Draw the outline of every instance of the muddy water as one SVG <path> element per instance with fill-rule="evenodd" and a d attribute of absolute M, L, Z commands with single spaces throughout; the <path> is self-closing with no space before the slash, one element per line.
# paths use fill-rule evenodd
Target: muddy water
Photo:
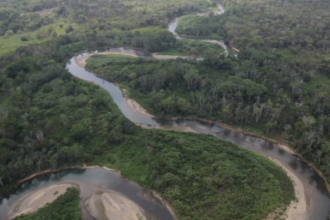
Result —
<path fill-rule="evenodd" d="M 277 145 L 267 141 L 224 128 L 217 125 L 207 123 L 203 123 L 199 121 L 191 120 L 165 121 L 153 118 L 151 116 L 131 110 L 126 101 L 120 89 L 112 83 L 100 78 L 80 67 L 75 63 L 75 58 L 88 55 L 85 53 L 72 58 L 67 64 L 67 68 L 72 75 L 85 80 L 92 81 L 108 91 L 111 95 L 114 101 L 118 106 L 124 115 L 133 122 L 147 128 L 159 128 L 171 130 L 188 131 L 192 131 L 205 134 L 210 134 L 232 142 L 240 146 L 263 155 L 275 158 L 292 171 L 302 182 L 305 188 L 308 211 L 308 219 L 313 220 L 326 220 L 327 216 L 330 212 L 330 199 L 326 189 L 325 183 L 315 170 L 302 161 L 297 157 L 283 150 Z M 126 48 L 120 48 L 121 52 Z"/>
<path fill-rule="evenodd" d="M 131 181 L 125 179 L 118 173 L 100 168 L 94 168 L 96 169 L 78 170 L 69 170 L 54 174 L 48 174 L 34 179 L 22 185 L 13 193 L 7 198 L 2 200 L 0 203 L 0 220 L 5 220 L 7 217 L 8 210 L 10 210 L 17 201 L 36 191 L 49 186 L 62 183 L 73 183 L 79 185 L 80 191 L 80 206 L 83 213 L 84 219 L 91 220 L 93 219 L 86 210 L 83 202 L 95 191 L 106 191 L 111 190 L 119 193 L 138 205 L 142 210 L 147 219 L 169 220 L 173 219 L 169 212 L 161 203 L 161 202 L 148 191 L 144 189 L 137 184 Z"/>

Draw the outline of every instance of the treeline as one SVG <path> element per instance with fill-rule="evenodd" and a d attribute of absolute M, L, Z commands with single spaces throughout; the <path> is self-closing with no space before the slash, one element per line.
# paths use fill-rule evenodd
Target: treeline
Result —
<path fill-rule="evenodd" d="M 87 61 L 87 68 L 112 81 L 126 85 L 131 90 L 130 94 L 153 114 L 160 116 L 195 116 L 251 128 L 266 135 L 280 135 L 291 143 L 294 148 L 307 159 L 313 161 L 329 178 L 330 172 L 329 156 L 330 144 L 328 137 L 330 130 L 330 100 L 325 94 L 330 93 L 330 86 L 323 82 L 321 77 L 320 81 L 311 78 L 309 74 L 301 70 L 285 65 L 285 60 L 280 55 L 251 50 L 242 50 L 238 58 L 207 58 L 203 62 L 189 61 L 180 59 L 172 60 L 129 59 L 125 58 L 94 56 Z"/>
<path fill-rule="evenodd" d="M 14 220 L 47 220 L 45 219 L 52 220 L 83 220 L 82 214 L 79 205 L 79 190 L 73 187 L 72 187 L 67 189 L 67 190 L 64 194 L 60 196 L 53 202 L 40 209 L 35 213 L 31 214 L 24 214 L 14 218 Z"/>

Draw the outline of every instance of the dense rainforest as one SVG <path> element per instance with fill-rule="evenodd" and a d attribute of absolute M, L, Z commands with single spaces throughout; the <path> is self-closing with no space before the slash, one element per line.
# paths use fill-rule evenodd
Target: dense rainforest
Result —
<path fill-rule="evenodd" d="M 84 50 L 125 45 L 136 47 L 152 52 L 197 54 L 205 48 L 204 55 L 213 57 L 215 46 L 205 43 L 196 43 L 188 40 L 179 43 L 165 28 L 169 20 L 175 16 L 195 11 L 212 9 L 215 5 L 205 1 L 160 1 L 155 4 L 150 1 L 111 1 L 105 0 L 55 1 L 49 6 L 46 1 L 33 1 L 8 0 L 0 2 L 2 36 L 0 40 L 1 53 L 0 62 L 0 193 L 6 193 L 15 186 L 17 181 L 32 173 L 47 169 L 53 169 L 85 164 L 106 166 L 119 169 L 124 176 L 135 181 L 145 187 L 159 191 L 172 206 L 180 219 L 262 219 L 279 207 L 288 205 L 294 198 L 293 184 L 284 171 L 264 157 L 248 151 L 229 142 L 205 135 L 155 130 L 145 130 L 135 125 L 123 116 L 107 92 L 96 85 L 75 78 L 65 68 L 65 62 L 75 54 Z M 45 215 L 55 213 L 65 201 L 60 201 L 46 207 L 35 215 L 20 217 L 18 219 L 43 219 Z M 198 68 L 206 68 L 215 72 L 217 70 L 206 66 L 194 67 L 198 63 L 182 61 L 181 70 L 191 69 L 193 75 L 198 73 Z M 159 65 L 155 61 L 147 59 L 140 64 L 149 65 Z M 193 83 L 190 89 L 200 89 L 199 84 Z M 132 79 L 139 77 L 132 72 Z"/>
<path fill-rule="evenodd" d="M 222 15 L 211 15 L 207 17 L 189 15 L 180 19 L 177 32 L 182 34 L 223 39 L 237 51 L 231 50 L 238 56 L 220 57 L 206 56 L 202 62 L 179 60 L 174 61 L 136 60 L 125 58 L 111 57 L 103 58 L 95 55 L 86 66 L 91 70 L 108 79 L 120 83 L 130 91 L 131 97 L 137 100 L 152 113 L 159 116 L 194 116 L 219 121 L 240 127 L 286 142 L 305 158 L 315 164 L 330 180 L 330 99 L 329 95 L 330 91 L 328 70 L 329 34 L 327 34 L 330 22 L 326 12 L 330 5 L 325 1 L 320 0 L 314 1 L 243 1 L 226 0 L 221 2 L 227 11 Z"/>
<path fill-rule="evenodd" d="M 329 140 L 330 128 L 330 100 L 328 95 L 330 91 L 329 80 L 329 53 L 330 37 L 329 33 L 330 27 L 330 19 L 328 15 L 329 6 L 328 2 L 323 0 L 309 1 L 290 0 L 286 1 L 253 1 L 243 2 L 232 0 L 224 0 L 222 2 L 227 11 L 222 18 L 208 18 L 209 34 L 223 36 L 232 47 L 236 47 L 240 50 L 239 65 L 232 66 L 231 74 L 252 80 L 267 87 L 267 91 L 260 99 L 256 114 L 261 111 L 261 117 L 267 117 L 267 107 L 262 106 L 270 100 L 273 104 L 281 106 L 281 111 L 276 125 L 272 125 L 272 115 L 269 119 L 255 123 L 264 127 L 262 129 L 268 133 L 270 128 L 274 134 L 279 134 L 284 138 L 301 154 L 321 169 L 329 179 L 330 171 L 330 144 Z M 231 107 L 237 109 L 239 105 L 237 101 Z M 254 114 L 254 106 L 250 105 L 251 113 Z M 214 19 L 222 20 L 221 22 L 211 21 Z M 287 105 L 283 99 L 289 99 Z M 233 113 L 235 118 L 240 114 Z"/>
<path fill-rule="evenodd" d="M 294 197 L 293 186 L 285 172 L 263 157 L 230 143 L 211 136 L 155 130 L 146 130 L 136 126 L 122 115 L 107 92 L 95 85 L 75 78 L 65 70 L 63 61 L 58 63 L 51 59 L 38 56 L 25 56 L 21 59 L 9 59 L 6 73 L 2 79 L 1 114 L 1 159 L 0 172 L 4 184 L 11 183 L 36 171 L 85 163 L 103 165 L 119 169 L 123 175 L 149 188 L 158 190 L 174 207 L 178 216 L 184 219 L 213 219 L 221 213 L 222 219 L 262 219 L 271 211 L 283 204 L 287 205 Z M 14 75 L 9 70 L 15 69 L 20 74 Z M 72 44 L 60 46 L 72 49 Z M 8 190 L 6 184 L 1 190 Z"/>
<path fill-rule="evenodd" d="M 122 115 L 106 92 L 94 85 L 76 79 L 65 70 L 64 61 L 82 50 L 126 45 L 161 54 L 204 56 L 204 61 L 186 60 L 182 59 L 172 60 L 138 59 L 119 56 L 94 56 L 88 62 L 87 67 L 97 74 L 126 88 L 129 94 L 153 114 L 163 117 L 193 116 L 223 122 L 278 139 L 289 144 L 306 159 L 314 163 L 330 180 L 330 156 L 329 43 L 329 3 L 323 0 L 306 1 L 302 0 L 258 0 L 248 1 L 226 0 L 219 1 L 224 7 L 227 13 L 205 17 L 191 15 L 180 19 L 177 32 L 183 34 L 224 40 L 232 48 L 228 57 L 213 56 L 224 50 L 217 45 L 191 40 L 177 40 L 165 29 L 170 20 L 176 16 L 214 9 L 215 4 L 199 0 L 161 1 L 139 0 L 130 1 L 82 0 L 78 1 L 58 0 L 2 0 L 0 4 L 0 164 L 1 192 L 7 192 L 20 179 L 40 170 L 63 167 L 84 163 L 103 165 L 120 169 L 124 175 L 146 187 L 158 190 L 173 206 L 181 219 L 213 219 L 221 213 L 222 219 L 261 219 L 281 204 L 287 205 L 294 196 L 292 184 L 282 171 L 267 161 L 232 144 L 208 136 L 161 131 L 147 131 L 135 126 Z"/>
<path fill-rule="evenodd" d="M 212 219 L 221 213 L 224 219 L 262 219 L 272 210 L 282 204 L 288 204 L 294 196 L 292 183 L 285 173 L 266 159 L 232 144 L 210 136 L 143 129 L 136 126 L 123 116 L 107 92 L 93 84 L 76 79 L 64 69 L 64 64 L 40 57 L 24 56 L 23 60 L 16 59 L 8 64 L 7 68 L 21 73 L 16 76 L 7 71 L 3 79 L 2 102 L 1 161 L 0 170 L 4 183 L 12 183 L 34 171 L 83 163 L 105 165 L 121 170 L 122 174 L 149 188 L 158 189 L 173 205 L 178 215 L 184 219 L 202 217 Z"/>

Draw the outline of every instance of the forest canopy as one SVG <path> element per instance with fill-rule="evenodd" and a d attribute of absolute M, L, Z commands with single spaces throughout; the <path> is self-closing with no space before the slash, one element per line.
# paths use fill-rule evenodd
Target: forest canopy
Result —
<path fill-rule="evenodd" d="M 200 0 L 175 0 L 163 1 L 139 0 L 92 0 L 67 1 L 49 0 L 2 0 L 0 5 L 0 175 L 3 179 L 0 191 L 5 192 L 16 185 L 18 180 L 38 171 L 83 164 L 104 165 L 118 169 L 127 177 L 146 187 L 160 191 L 173 206 L 180 219 L 213 219 L 221 215 L 223 219 L 263 219 L 270 212 L 283 205 L 288 205 L 294 197 L 292 183 L 282 170 L 266 159 L 227 142 L 210 136 L 163 131 L 145 130 L 128 121 L 121 113 L 108 94 L 96 85 L 76 79 L 65 68 L 65 62 L 75 54 L 87 50 L 124 46 L 130 46 L 152 53 L 182 55 L 203 56 L 203 61 L 178 59 L 172 60 L 139 59 L 114 56 L 94 56 L 86 63 L 88 68 L 110 81 L 117 82 L 128 90 L 129 94 L 151 113 L 163 117 L 181 117 L 192 116 L 223 122 L 285 141 L 306 159 L 314 163 L 330 179 L 330 135 L 329 64 L 328 3 L 321 0 L 311 1 L 295 0 L 279 1 L 273 0 L 267 1 L 261 0 L 245 1 L 227 0 L 221 1 L 227 13 L 205 17 L 190 15 L 179 20 L 178 33 L 223 40 L 231 47 L 229 56 L 219 56 L 223 51 L 218 45 L 190 40 L 178 40 L 166 29 L 169 22 L 175 17 L 214 9 L 216 3 Z"/>

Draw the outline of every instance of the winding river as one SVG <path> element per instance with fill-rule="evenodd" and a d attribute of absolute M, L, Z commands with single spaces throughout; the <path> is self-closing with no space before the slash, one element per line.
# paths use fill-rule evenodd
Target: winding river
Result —
<path fill-rule="evenodd" d="M 228 49 L 225 43 L 222 41 L 212 39 L 198 38 L 194 36 L 181 35 L 176 32 L 176 29 L 178 25 L 179 19 L 182 17 L 177 17 L 171 21 L 168 27 L 168 31 L 169 31 L 178 39 L 194 39 L 206 42 L 208 42 L 220 45 L 225 51 L 227 55 L 228 53 Z M 225 12 L 224 8 L 220 5 L 218 5 L 219 10 L 215 11 L 208 12 L 202 13 L 197 13 L 198 16 L 206 16 L 212 13 L 215 15 L 220 15 L 224 13 Z"/>
<path fill-rule="evenodd" d="M 304 195 L 303 195 L 306 211 L 303 216 L 296 216 L 290 219 L 304 220 L 326 220 L 330 210 L 330 198 L 323 180 L 313 168 L 293 154 L 279 146 L 263 139 L 257 138 L 210 123 L 203 122 L 195 120 L 183 120 L 169 121 L 157 119 L 148 114 L 134 110 L 119 88 L 114 84 L 96 76 L 92 73 L 85 70 L 82 65 L 78 66 L 79 60 L 85 60 L 92 55 L 100 52 L 96 51 L 91 53 L 83 53 L 72 58 L 67 63 L 67 68 L 70 73 L 78 78 L 92 82 L 107 90 L 124 115 L 133 122 L 146 128 L 151 128 L 194 132 L 198 133 L 209 134 L 232 142 L 240 146 L 268 157 L 274 159 L 297 177 L 300 181 L 304 190 Z M 95 169 L 79 170 L 69 170 L 54 174 L 48 174 L 34 179 L 20 186 L 16 191 L 0 202 L 0 219 L 6 219 L 7 213 L 17 201 L 23 198 L 39 189 L 52 185 L 62 183 L 74 183 L 79 185 L 81 191 L 80 200 L 80 205 L 85 219 L 93 219 L 89 214 L 84 204 L 85 199 L 87 199 L 94 190 L 113 190 L 120 193 L 140 206 L 147 219 L 158 219 L 162 220 L 173 219 L 170 213 L 153 194 L 134 183 L 123 178 L 118 173 L 99 168 Z M 150 54 L 140 51 L 128 48 L 113 48 L 102 53 L 105 54 L 123 54 L 140 57 L 153 57 Z M 175 29 L 177 25 L 178 19 L 175 19 L 169 26 L 169 30 L 178 38 L 183 38 L 175 33 Z M 214 43 L 221 44 L 226 51 L 226 45 L 220 41 L 214 41 Z M 222 9 L 215 14 L 220 14 L 225 11 Z M 198 15 L 206 15 L 209 13 L 202 13 Z M 166 58 L 175 58 L 170 56 Z"/>
<path fill-rule="evenodd" d="M 291 218 L 299 220 L 326 220 L 330 210 L 330 198 L 325 183 L 316 171 L 305 162 L 287 150 L 271 142 L 244 134 L 240 132 L 222 127 L 215 124 L 204 122 L 197 120 L 177 120 L 171 121 L 158 119 L 142 112 L 136 111 L 129 104 L 127 99 L 116 85 L 101 78 L 86 70 L 75 62 L 97 53 L 96 51 L 91 53 L 84 53 L 72 58 L 67 64 L 67 68 L 71 74 L 81 79 L 87 80 L 99 85 L 110 93 L 114 101 L 118 106 L 124 115 L 133 122 L 146 128 L 151 128 L 171 130 L 196 132 L 197 133 L 210 134 L 215 136 L 232 142 L 240 146 L 268 157 L 276 160 L 283 166 L 292 172 L 302 183 L 305 195 L 303 195 L 306 205 L 306 211 L 303 216 L 298 216 L 301 218 Z M 142 57 L 148 57 L 149 55 L 137 50 L 126 48 L 111 48 L 108 53 L 123 54 Z M 107 54 L 107 52 L 102 53 Z"/>

